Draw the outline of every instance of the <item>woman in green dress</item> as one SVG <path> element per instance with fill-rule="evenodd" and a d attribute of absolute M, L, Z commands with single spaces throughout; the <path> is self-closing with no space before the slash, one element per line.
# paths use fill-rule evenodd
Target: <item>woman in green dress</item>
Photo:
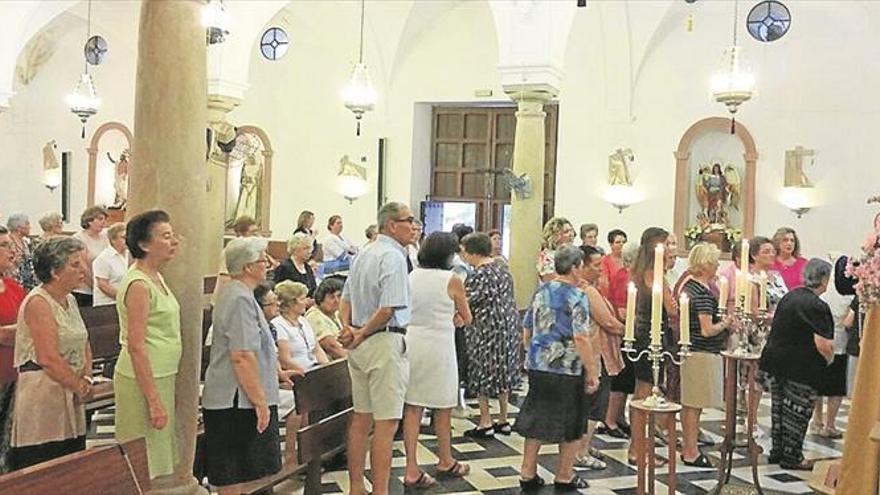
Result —
<path fill-rule="evenodd" d="M 116 411 L 115 424 L 116 438 L 120 442 L 141 437 L 146 439 L 150 477 L 154 478 L 172 473 L 177 462 L 175 426 L 175 382 L 182 349 L 180 333 L 180 306 L 164 280 L 159 270 L 175 256 L 178 243 L 173 231 L 168 214 L 158 209 L 137 215 L 128 222 L 126 233 L 126 244 L 135 262 L 121 282 L 117 295 L 117 309 L 119 314 L 121 351 L 114 373 L 114 387 L 116 399 Z"/>

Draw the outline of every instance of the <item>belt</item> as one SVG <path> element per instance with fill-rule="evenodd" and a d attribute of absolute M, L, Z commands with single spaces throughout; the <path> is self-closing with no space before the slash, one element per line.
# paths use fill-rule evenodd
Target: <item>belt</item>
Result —
<path fill-rule="evenodd" d="M 35 371 L 39 371 L 43 369 L 43 367 L 31 360 L 30 360 L 18 367 L 18 371 L 21 372 Z"/>
<path fill-rule="evenodd" d="M 402 335 L 406 335 L 407 331 L 406 328 L 399 327 L 393 326 L 387 326 L 381 328 L 370 334 L 365 337 L 366 338 L 376 335 L 380 333 L 394 333 Z"/>

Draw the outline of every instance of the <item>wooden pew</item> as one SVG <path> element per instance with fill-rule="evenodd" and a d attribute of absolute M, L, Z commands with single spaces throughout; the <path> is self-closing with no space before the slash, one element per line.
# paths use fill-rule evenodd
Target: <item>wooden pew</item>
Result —
<path fill-rule="evenodd" d="M 297 414 L 308 414 L 309 422 L 298 430 L 297 437 L 298 465 L 285 467 L 280 472 L 244 485 L 243 493 L 256 494 L 268 490 L 303 470 L 307 474 L 304 495 L 321 494 L 321 464 L 346 449 L 347 424 L 352 413 L 351 402 L 351 386 L 347 360 L 341 359 L 309 370 L 304 377 L 294 377 L 294 391 Z"/>
<path fill-rule="evenodd" d="M 146 493 L 150 488 L 150 482 L 145 440 L 140 438 L 126 443 L 103 446 L 64 456 L 0 476 L 0 493 L 20 495 L 37 495 L 52 494 L 79 495 L 109 494 L 122 495 Z"/>
<path fill-rule="evenodd" d="M 93 368 L 96 372 L 96 377 L 102 377 L 108 380 L 99 380 L 95 382 L 92 396 L 86 404 L 87 411 L 97 410 L 114 405 L 114 394 L 112 380 L 112 373 L 121 348 L 119 342 L 119 325 L 117 311 L 115 305 L 108 305 L 95 307 L 83 307 L 80 311 L 88 333 L 93 356 Z"/>

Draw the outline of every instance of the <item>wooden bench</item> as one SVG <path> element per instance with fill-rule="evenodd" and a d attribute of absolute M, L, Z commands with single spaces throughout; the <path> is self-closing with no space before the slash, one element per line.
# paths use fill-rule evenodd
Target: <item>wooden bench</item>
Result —
<path fill-rule="evenodd" d="M 79 495 L 109 494 L 122 495 L 146 493 L 150 488 L 150 482 L 145 439 L 140 438 L 125 443 L 103 446 L 64 456 L 0 476 L 0 493 L 20 495 L 37 495 L 52 494 Z"/>
<path fill-rule="evenodd" d="M 292 476 L 301 472 L 306 472 L 304 495 L 321 494 L 321 471 L 322 463 L 345 450 L 347 427 L 352 410 L 351 405 L 351 386 L 347 360 L 341 359 L 309 370 L 304 376 L 294 378 L 294 391 L 297 414 L 308 414 L 308 423 L 304 425 L 297 432 L 298 465 L 288 465 L 274 475 L 256 480 L 245 485 L 243 493 L 251 494 L 264 493 Z"/>
<path fill-rule="evenodd" d="M 119 341 L 119 325 L 117 311 L 115 305 L 107 305 L 95 307 L 83 307 L 80 311 L 88 333 L 93 357 L 93 368 L 95 376 L 107 379 L 96 381 L 91 399 L 86 403 L 86 409 L 90 411 L 102 409 L 114 405 L 114 394 L 112 380 L 112 373 L 121 348 Z"/>

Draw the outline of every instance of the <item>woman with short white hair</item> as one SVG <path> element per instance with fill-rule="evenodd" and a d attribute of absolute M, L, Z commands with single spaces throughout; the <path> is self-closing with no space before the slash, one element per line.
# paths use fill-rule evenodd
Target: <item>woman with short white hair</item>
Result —
<path fill-rule="evenodd" d="M 7 226 L 9 233 L 9 237 L 12 242 L 14 257 L 14 267 L 12 271 L 12 277 L 28 291 L 34 288 L 38 283 L 34 270 L 34 264 L 32 251 L 29 238 L 30 232 L 30 224 L 28 216 L 22 213 L 15 213 L 10 216 L 7 221 Z"/>
<path fill-rule="evenodd" d="M 289 257 L 284 261 L 275 269 L 274 280 L 276 284 L 286 280 L 302 283 L 308 288 L 308 299 L 313 299 L 317 284 L 314 273 L 309 261 L 312 255 L 314 240 L 311 236 L 305 233 L 299 232 L 292 236 L 287 245 Z M 310 300 L 308 306 L 313 305 Z"/>
<path fill-rule="evenodd" d="M 265 252 L 268 242 L 261 238 L 234 238 L 224 250 L 231 281 L 222 288 L 213 312 L 214 332 L 209 365 L 207 369 L 202 403 L 204 412 L 208 474 L 210 483 L 218 487 L 220 494 L 240 493 L 239 484 L 276 473 L 281 469 L 280 443 L 278 422 L 279 380 L 289 383 L 290 372 L 279 372 L 275 342 L 263 312 L 253 294 L 254 289 L 265 280 L 269 260 Z"/>
<path fill-rule="evenodd" d="M 43 232 L 39 239 L 41 242 L 57 236 L 63 235 L 63 216 L 57 212 L 50 212 L 43 215 L 39 220 L 40 227 Z"/>
<path fill-rule="evenodd" d="M 727 315 L 722 319 L 718 317 L 718 297 L 709 289 L 715 278 L 719 263 L 720 250 L 713 244 L 699 243 L 691 249 L 688 259 L 688 272 L 690 276 L 682 286 L 681 293 L 686 294 L 689 300 L 689 325 L 692 355 L 681 364 L 681 391 L 683 439 L 681 459 L 685 465 L 706 468 L 712 467 L 710 461 L 698 448 L 699 422 L 701 411 L 705 408 L 720 408 L 723 400 L 723 364 L 720 353 L 725 347 L 732 317 Z"/>

